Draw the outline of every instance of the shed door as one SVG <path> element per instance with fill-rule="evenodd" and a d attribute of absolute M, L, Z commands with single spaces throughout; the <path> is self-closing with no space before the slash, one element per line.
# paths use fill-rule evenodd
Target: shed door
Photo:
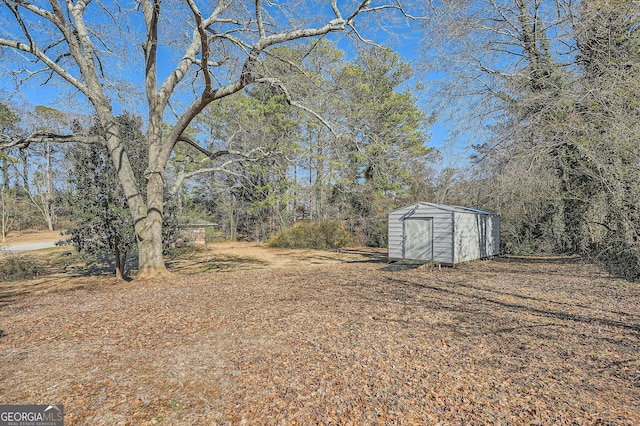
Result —
<path fill-rule="evenodd" d="M 433 257 L 432 246 L 433 248 L 433 218 L 407 218 L 404 222 L 404 259 L 432 261 Z"/>

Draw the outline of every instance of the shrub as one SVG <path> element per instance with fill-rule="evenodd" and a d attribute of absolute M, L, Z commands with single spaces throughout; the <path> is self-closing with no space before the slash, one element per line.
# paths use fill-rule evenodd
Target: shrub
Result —
<path fill-rule="evenodd" d="M 292 227 L 279 232 L 274 235 L 267 241 L 267 245 L 271 247 L 290 248 L 319 249 L 335 249 L 348 246 L 352 243 L 352 236 L 341 227 L 340 223 L 333 221 L 325 222 L 298 222 Z"/>
<path fill-rule="evenodd" d="M 8 254 L 0 257 L 0 281 L 12 281 L 37 278 L 39 276 L 45 273 L 45 268 L 42 264 L 32 257 L 22 255 Z"/>
<path fill-rule="evenodd" d="M 213 243 L 217 242 L 222 241 L 223 238 L 220 231 L 212 226 L 206 226 L 205 229 L 205 243 Z"/>
<path fill-rule="evenodd" d="M 617 242 L 612 241 L 605 245 L 604 249 L 594 258 L 612 275 L 623 278 L 630 281 L 640 281 L 640 252 L 638 244 L 617 241 Z"/>

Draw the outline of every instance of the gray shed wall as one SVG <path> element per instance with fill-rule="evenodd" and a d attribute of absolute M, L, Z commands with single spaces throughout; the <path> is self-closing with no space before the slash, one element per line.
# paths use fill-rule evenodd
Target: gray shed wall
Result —
<path fill-rule="evenodd" d="M 492 256 L 498 256 L 500 253 L 500 228 L 501 220 L 498 214 L 490 217 L 491 222 L 492 226 L 491 231 L 490 251 Z"/>
<path fill-rule="evenodd" d="M 458 263 L 495 256 L 499 254 L 499 217 L 495 215 L 472 213 L 464 213 L 456 212 L 454 221 L 455 231 L 455 252 L 454 263 Z"/>
<path fill-rule="evenodd" d="M 471 211 L 474 209 L 464 209 L 447 206 L 432 205 L 428 203 L 418 203 L 389 213 L 388 234 L 388 257 L 393 260 L 406 258 L 404 250 L 404 242 L 405 234 L 404 221 L 409 218 L 431 218 L 433 224 L 432 259 L 407 259 L 414 260 L 432 261 L 437 263 L 452 264 L 499 255 L 499 234 L 500 218 L 496 215 L 485 212 L 480 213 Z"/>
<path fill-rule="evenodd" d="M 420 203 L 417 208 L 413 205 L 394 211 L 389 214 L 388 234 L 388 255 L 390 259 L 405 259 L 404 252 L 404 219 L 408 217 L 415 218 L 432 218 L 433 228 L 433 244 L 432 259 L 409 259 L 416 260 L 432 261 L 440 263 L 453 263 L 453 216 L 452 212 L 430 207 Z"/>

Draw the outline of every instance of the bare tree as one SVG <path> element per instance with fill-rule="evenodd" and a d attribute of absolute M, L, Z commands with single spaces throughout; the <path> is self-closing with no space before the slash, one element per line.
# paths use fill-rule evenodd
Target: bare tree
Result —
<path fill-rule="evenodd" d="M 395 11 L 406 14 L 399 1 L 376 2 L 365 0 L 339 5 L 337 1 L 285 3 L 219 0 L 206 5 L 190 0 L 163 3 L 159 0 L 139 0 L 133 12 L 117 2 L 105 3 L 87 0 L 38 2 L 22 0 L 3 0 L 4 29 L 0 41 L 9 59 L 21 65 L 13 71 L 19 79 L 42 76 L 46 79 L 69 85 L 84 97 L 93 110 L 101 131 L 99 137 L 80 137 L 73 135 L 34 134 L 20 140 L 3 141 L 4 146 L 26 145 L 36 142 L 60 142 L 73 141 L 99 143 L 107 147 L 125 194 L 134 223 L 139 249 L 139 277 L 145 277 L 166 273 L 162 252 L 162 222 L 165 167 L 176 145 L 191 122 L 208 104 L 237 92 L 254 83 L 278 84 L 257 72 L 260 61 L 276 46 L 300 39 L 318 37 L 337 32 L 349 32 L 362 39 L 357 24 L 366 15 Z M 146 194 L 142 194 L 132 169 L 113 111 L 119 102 L 135 93 L 135 81 L 144 81 L 147 115 L 148 159 L 146 173 Z M 163 135 L 165 117 L 174 113 L 173 128 Z M 179 57 L 170 70 L 169 63 L 173 53 Z M 136 61 L 139 56 L 144 59 L 138 67 Z M 124 86 L 127 94 L 115 90 Z"/>
<path fill-rule="evenodd" d="M 573 47 L 567 44 L 568 36 L 572 31 L 573 2 L 562 0 L 484 0 L 473 2 L 462 0 L 445 0 L 432 8 L 431 18 L 425 25 L 424 47 L 422 57 L 425 72 L 436 70 L 443 73 L 434 87 L 435 92 L 431 100 L 444 118 L 459 117 L 466 114 L 465 120 L 458 120 L 454 127 L 454 137 L 466 131 L 473 137 L 487 137 L 482 132 L 487 129 L 497 143 L 507 143 L 514 138 L 513 134 L 495 132 L 497 122 L 513 118 L 514 106 L 524 111 L 524 107 L 541 109 L 540 105 L 531 105 L 536 101 L 543 105 L 549 92 L 561 90 L 563 70 L 572 62 Z M 512 132 L 517 127 L 509 127 Z"/>
<path fill-rule="evenodd" d="M 0 228 L 1 240 L 3 243 L 6 242 L 6 236 L 12 226 L 14 222 L 15 206 L 16 202 L 15 198 L 10 194 L 10 190 L 2 185 L 0 188 Z"/>
<path fill-rule="evenodd" d="M 473 2 L 458 0 L 446 0 L 432 9 L 432 18 L 426 28 L 423 55 L 426 70 L 440 70 L 442 74 L 431 98 L 442 119 L 450 119 L 452 130 L 451 139 L 457 143 L 469 141 L 473 148 L 470 170 L 457 171 L 455 180 L 450 169 L 446 180 L 456 183 L 457 188 L 451 188 L 445 193 L 452 202 L 480 205 L 500 212 L 503 218 L 504 242 L 530 251 L 554 245 L 546 243 L 533 248 L 519 235 L 552 235 L 557 238 L 561 233 L 537 229 L 539 220 L 555 209 L 562 211 L 557 205 L 557 194 L 546 193 L 542 189 L 559 187 L 557 173 L 550 173 L 556 166 L 548 153 L 560 139 L 549 137 L 552 132 L 545 120 L 558 114 L 557 108 L 573 90 L 567 84 L 571 76 L 570 69 L 574 55 L 571 36 L 574 7 L 568 0 L 484 0 Z"/>
<path fill-rule="evenodd" d="M 55 183 L 57 172 L 56 162 L 55 158 L 57 153 L 55 148 L 51 142 L 46 142 L 38 149 L 23 149 L 20 154 L 24 163 L 20 172 L 16 166 L 16 171 L 22 175 L 23 181 L 29 183 L 24 185 L 24 189 L 32 203 L 45 220 L 48 230 L 53 231 L 57 220 L 56 215 L 56 190 Z M 34 110 L 29 112 L 23 112 L 22 128 L 34 129 L 40 133 L 48 133 L 63 134 L 69 128 L 68 117 L 61 111 L 43 106 L 36 106 Z"/>

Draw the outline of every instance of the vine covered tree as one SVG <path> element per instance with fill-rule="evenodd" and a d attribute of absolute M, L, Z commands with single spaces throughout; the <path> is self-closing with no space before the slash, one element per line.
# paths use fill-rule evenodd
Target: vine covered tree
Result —
<path fill-rule="evenodd" d="M 11 135 L 15 133 L 15 128 L 19 118 L 8 106 L 3 103 L 0 103 L 0 130 L 1 134 Z M 5 190 L 9 190 L 10 186 L 10 171 L 12 163 L 16 162 L 17 160 L 11 157 L 8 151 L 0 151 L 0 157 L 2 172 L 2 188 Z"/>
<path fill-rule="evenodd" d="M 0 159 L 2 171 L 2 182 L 0 185 L 0 233 L 2 242 L 6 242 L 6 236 L 13 222 L 15 211 L 16 198 L 14 193 L 17 191 L 11 189 L 11 169 L 17 159 L 11 156 L 9 150 L 0 152 Z M 0 131 L 4 134 L 13 134 L 19 118 L 7 105 L 0 103 Z"/>
<path fill-rule="evenodd" d="M 457 196 L 465 203 L 482 205 L 498 211 L 503 218 L 502 235 L 506 250 L 520 252 L 544 251 L 572 253 L 598 260 L 615 273 L 632 278 L 640 278 L 640 244 L 638 224 L 640 147 L 637 143 L 640 58 L 640 4 L 631 1 L 507 0 L 469 2 L 447 0 L 435 8 L 425 58 L 433 66 L 448 70 L 439 93 L 443 101 L 454 103 L 467 117 L 458 122 L 475 127 L 474 136 L 481 141 L 476 147 L 473 178 L 460 185 Z M 440 50 L 432 49 L 436 43 L 442 46 Z"/>

